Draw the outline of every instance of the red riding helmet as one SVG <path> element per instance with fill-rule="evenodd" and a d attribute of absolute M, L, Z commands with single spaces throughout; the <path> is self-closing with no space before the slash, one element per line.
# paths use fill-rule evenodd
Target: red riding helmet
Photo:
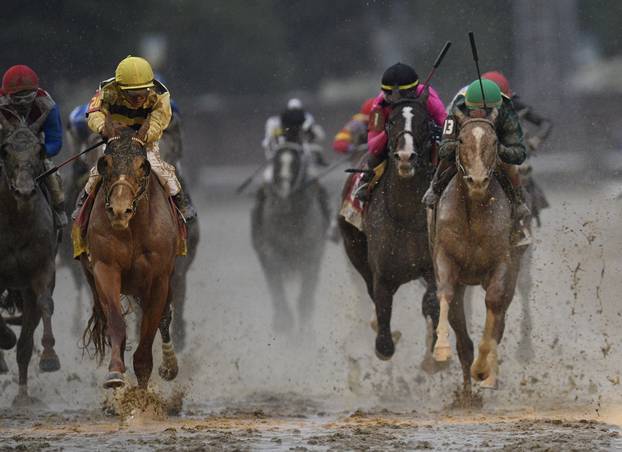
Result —
<path fill-rule="evenodd" d="M 21 91 L 30 90 L 37 90 L 39 87 L 39 79 L 36 73 L 29 67 L 25 65 L 15 65 L 8 69 L 4 74 L 2 81 L 2 89 L 5 94 L 13 94 Z"/>
<path fill-rule="evenodd" d="M 367 99 L 362 105 L 360 111 L 361 114 L 365 115 L 369 115 L 371 111 L 375 98 L 371 98 Z"/>
<path fill-rule="evenodd" d="M 490 71 L 482 74 L 482 78 L 492 81 L 499 86 L 503 94 L 509 98 L 513 97 L 513 94 L 510 88 L 509 82 L 505 76 L 501 72 L 497 71 Z"/>

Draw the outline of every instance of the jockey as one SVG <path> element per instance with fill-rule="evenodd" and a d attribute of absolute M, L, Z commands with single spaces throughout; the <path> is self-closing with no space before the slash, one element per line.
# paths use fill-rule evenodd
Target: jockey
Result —
<path fill-rule="evenodd" d="M 325 138 L 325 133 L 323 128 L 315 122 L 313 115 L 304 109 L 301 101 L 297 98 L 293 98 L 288 101 L 286 110 L 279 115 L 272 116 L 267 119 L 265 126 L 265 135 L 262 144 L 267 159 L 271 159 L 275 151 L 286 139 L 282 122 L 283 116 L 294 116 L 303 115 L 304 119 L 302 125 L 302 135 L 300 138 L 304 148 L 312 155 L 314 164 L 322 166 L 325 165 L 322 153 L 322 148 L 320 144 Z"/>
<path fill-rule="evenodd" d="M 58 106 L 47 92 L 40 88 L 38 76 L 31 68 L 25 65 L 14 65 L 4 73 L 0 95 L 0 114 L 3 114 L 8 121 L 17 124 L 23 120 L 30 126 L 36 122 L 41 126 L 34 132 L 43 135 L 42 139 L 45 151 L 44 165 L 46 170 L 53 167 L 50 158 L 58 154 L 62 146 L 62 127 L 60 114 Z M 64 195 L 61 176 L 57 173 L 43 179 L 50 193 L 56 227 L 61 228 L 67 224 L 67 218 L 64 208 Z"/>
<path fill-rule="evenodd" d="M 520 120 L 526 121 L 536 127 L 537 131 L 524 141 L 531 152 L 535 152 L 539 147 L 543 141 L 547 139 L 550 134 L 552 127 L 552 123 L 549 119 L 545 118 L 534 112 L 532 108 L 524 103 L 519 96 L 512 92 L 507 78 L 500 71 L 492 71 L 482 74 L 482 78 L 490 80 L 496 83 L 500 88 L 504 96 L 511 99 L 514 108 Z"/>
<path fill-rule="evenodd" d="M 369 98 L 361 105 L 360 111 L 353 116 L 336 135 L 333 142 L 333 149 L 340 154 L 345 154 L 354 152 L 367 143 L 369 117 L 375 98 Z"/>
<path fill-rule="evenodd" d="M 171 108 L 169 91 L 162 83 L 155 79 L 151 66 L 144 58 L 129 56 L 120 62 L 116 69 L 114 78 L 103 81 L 89 105 L 87 119 L 90 130 L 101 135 L 107 140 L 118 135 L 121 128 L 130 128 L 137 131 L 133 139 L 145 147 L 151 168 L 172 198 L 186 221 L 191 221 L 196 218 L 196 210 L 184 192 L 175 172 L 174 166 L 162 160 L 159 151 L 159 141 L 171 120 Z M 97 185 L 100 177 L 95 166 L 91 170 L 89 179 L 79 200 L 74 215 L 78 212 L 84 201 Z"/>
<path fill-rule="evenodd" d="M 443 103 L 435 90 L 430 86 L 421 85 L 417 74 L 411 66 L 401 63 L 397 63 L 387 69 L 382 76 L 381 85 L 382 92 L 375 98 L 370 115 L 368 137 L 368 155 L 366 168 L 373 171 L 386 157 L 388 136 L 385 130 L 385 123 L 392 109 L 391 105 L 399 100 L 407 98 L 416 98 L 423 92 L 425 88 L 429 89 L 429 96 L 427 102 L 427 110 L 434 126 L 433 135 L 440 135 L 440 131 L 447 115 Z M 374 174 L 370 171 L 362 174 L 355 196 L 362 201 L 366 201 L 367 193 L 367 188 Z"/>
<path fill-rule="evenodd" d="M 524 201 L 524 195 L 518 171 L 518 167 L 528 156 L 524 145 L 522 129 L 511 100 L 503 95 L 498 85 L 487 79 L 482 79 L 481 86 L 479 79 L 472 82 L 465 91 L 458 93 L 448 110 L 449 114 L 445 123 L 442 140 L 439 150 L 440 161 L 430 186 L 423 199 L 425 205 L 430 208 L 434 207 L 443 191 L 456 173 L 455 154 L 458 148 L 459 124 L 454 118 L 457 110 L 467 116 L 480 117 L 488 116 L 492 108 L 498 108 L 499 113 L 495 125 L 498 138 L 498 155 L 502 163 L 498 165 L 509 181 L 512 189 L 508 189 L 503 178 L 499 180 L 513 205 L 517 222 L 521 227 L 523 236 L 515 246 L 520 246 L 528 244 L 529 236 L 524 219 L 529 216 L 530 212 Z M 482 96 L 482 85 L 484 92 L 486 107 L 485 111 Z"/>

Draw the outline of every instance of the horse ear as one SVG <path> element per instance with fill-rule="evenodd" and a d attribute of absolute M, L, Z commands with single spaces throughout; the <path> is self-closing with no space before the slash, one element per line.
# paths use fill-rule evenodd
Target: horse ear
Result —
<path fill-rule="evenodd" d="M 102 176 L 106 175 L 111 166 L 112 162 L 111 163 L 111 158 L 109 155 L 105 155 L 101 157 L 100 157 L 97 162 L 97 168 L 99 175 L 103 175 Z"/>
<path fill-rule="evenodd" d="M 458 108 L 454 108 L 451 113 L 459 125 L 463 123 L 466 118 L 466 115 Z"/>

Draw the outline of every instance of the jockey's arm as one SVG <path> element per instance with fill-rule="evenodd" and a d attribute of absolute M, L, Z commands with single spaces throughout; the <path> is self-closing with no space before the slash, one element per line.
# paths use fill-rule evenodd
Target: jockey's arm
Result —
<path fill-rule="evenodd" d="M 459 142 L 458 139 L 458 124 L 453 114 L 446 117 L 443 127 L 442 137 L 438 151 L 439 159 L 443 160 L 453 158 L 457 150 Z"/>
<path fill-rule="evenodd" d="M 63 143 L 63 131 L 60 113 L 59 110 L 58 105 L 55 105 L 49 113 L 43 125 L 44 139 L 44 145 L 47 157 L 54 157 L 60 150 Z"/>
<path fill-rule="evenodd" d="M 158 141 L 169 124 L 171 120 L 172 114 L 170 99 L 170 94 L 167 92 L 158 97 L 157 101 L 153 107 L 151 112 L 148 117 L 148 126 L 145 138 L 145 143 L 152 143 Z"/>
<path fill-rule="evenodd" d="M 498 149 L 499 158 L 504 162 L 509 164 L 518 165 L 522 164 L 525 160 L 527 156 L 527 152 L 524 144 L 522 128 L 515 111 L 510 108 L 503 108 L 500 112 L 500 127 L 498 131 L 499 140 Z"/>
<path fill-rule="evenodd" d="M 527 141 L 532 151 L 535 151 L 540 144 L 549 136 L 552 129 L 552 123 L 549 119 L 542 116 L 537 113 L 529 106 L 522 102 L 521 98 L 515 97 L 512 100 L 516 112 L 518 112 L 519 118 L 524 120 L 537 127 L 536 133 L 532 134 Z"/>

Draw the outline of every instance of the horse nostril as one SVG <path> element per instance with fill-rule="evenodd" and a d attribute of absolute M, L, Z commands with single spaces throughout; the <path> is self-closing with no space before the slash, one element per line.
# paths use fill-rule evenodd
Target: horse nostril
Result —
<path fill-rule="evenodd" d="M 112 206 L 108 206 L 110 205 L 106 206 L 105 205 L 105 209 L 107 212 L 112 214 L 113 213 L 113 209 Z"/>
<path fill-rule="evenodd" d="M 133 209 L 132 211 L 132 208 L 128 208 L 126 209 L 125 210 L 125 214 L 129 214 L 128 215 L 132 213 Z"/>
<path fill-rule="evenodd" d="M 409 161 L 414 161 L 415 159 L 415 154 L 413 153 L 412 152 L 409 156 Z"/>
<path fill-rule="evenodd" d="M 399 160 L 400 159 L 399 154 L 400 153 L 397 152 L 393 153 L 393 157 L 397 160 Z"/>
<path fill-rule="evenodd" d="M 484 177 L 482 182 L 483 184 L 487 184 L 489 181 L 489 177 L 487 176 L 485 177 Z"/>
<path fill-rule="evenodd" d="M 467 181 L 472 183 L 473 181 L 473 177 L 469 175 L 470 176 L 466 176 L 466 179 Z"/>

